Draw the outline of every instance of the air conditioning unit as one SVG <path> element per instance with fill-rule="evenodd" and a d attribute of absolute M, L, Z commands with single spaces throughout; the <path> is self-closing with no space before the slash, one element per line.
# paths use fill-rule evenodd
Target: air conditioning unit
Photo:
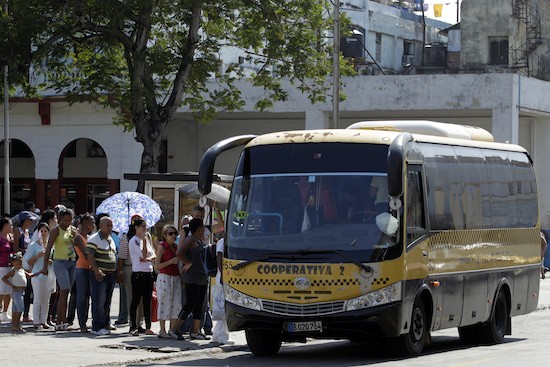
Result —
<path fill-rule="evenodd" d="M 412 65 L 414 64 L 414 55 L 403 55 L 402 58 L 402 64 L 403 66 Z"/>

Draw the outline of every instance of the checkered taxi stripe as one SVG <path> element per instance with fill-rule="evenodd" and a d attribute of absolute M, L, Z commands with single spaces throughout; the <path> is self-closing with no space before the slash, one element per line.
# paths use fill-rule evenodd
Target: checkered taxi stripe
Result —
<path fill-rule="evenodd" d="M 283 299 L 285 298 L 290 301 L 302 300 L 307 301 L 323 299 L 337 292 L 350 287 L 356 290 L 360 288 L 361 282 L 358 278 L 323 279 L 312 280 L 311 285 L 308 289 L 300 290 L 295 288 L 294 279 L 253 278 L 240 276 L 241 277 L 230 277 L 227 283 L 236 287 L 243 286 L 262 287 L 276 298 Z M 390 277 L 384 277 L 382 278 L 374 278 L 370 280 L 370 285 L 385 285 L 390 284 Z"/>

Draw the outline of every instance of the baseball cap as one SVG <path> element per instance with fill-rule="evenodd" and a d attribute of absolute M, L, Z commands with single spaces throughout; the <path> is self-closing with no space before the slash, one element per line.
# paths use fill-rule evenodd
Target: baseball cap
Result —
<path fill-rule="evenodd" d="M 26 219 L 37 220 L 38 218 L 38 217 L 35 213 L 28 211 L 23 211 L 18 214 L 18 218 L 19 222 L 20 223 L 24 222 Z"/>

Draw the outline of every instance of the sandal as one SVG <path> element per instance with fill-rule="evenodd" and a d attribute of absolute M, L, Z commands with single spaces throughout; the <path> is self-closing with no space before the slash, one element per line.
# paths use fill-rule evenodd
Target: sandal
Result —
<path fill-rule="evenodd" d="M 171 335 L 165 331 L 162 331 L 158 333 L 158 338 L 167 339 L 171 339 L 173 338 L 172 335 Z"/>
<path fill-rule="evenodd" d="M 210 340 L 210 337 L 209 337 L 202 333 L 196 333 L 198 334 L 191 333 L 190 336 L 191 339 L 194 340 Z"/>
<path fill-rule="evenodd" d="M 145 331 L 145 335 L 155 335 L 157 334 L 150 329 L 146 329 Z"/>
<path fill-rule="evenodd" d="M 55 331 L 67 331 L 67 330 L 69 326 L 69 324 L 67 323 L 63 323 L 61 324 L 55 325 Z"/>
<path fill-rule="evenodd" d="M 172 330 L 168 331 L 168 335 L 170 335 L 173 339 L 178 340 L 185 340 L 185 337 L 177 331 L 170 331 Z"/>

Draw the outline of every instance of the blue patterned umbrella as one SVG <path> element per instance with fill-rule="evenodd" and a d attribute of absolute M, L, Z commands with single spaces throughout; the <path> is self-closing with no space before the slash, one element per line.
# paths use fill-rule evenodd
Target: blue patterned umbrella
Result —
<path fill-rule="evenodd" d="M 162 213 L 160 205 L 148 196 L 137 192 L 121 192 L 107 198 L 97 207 L 96 214 L 104 213 L 108 213 L 113 220 L 113 230 L 119 232 L 127 233 L 129 226 L 131 216 L 138 214 L 144 218 L 148 227 L 152 227 L 160 220 Z"/>

